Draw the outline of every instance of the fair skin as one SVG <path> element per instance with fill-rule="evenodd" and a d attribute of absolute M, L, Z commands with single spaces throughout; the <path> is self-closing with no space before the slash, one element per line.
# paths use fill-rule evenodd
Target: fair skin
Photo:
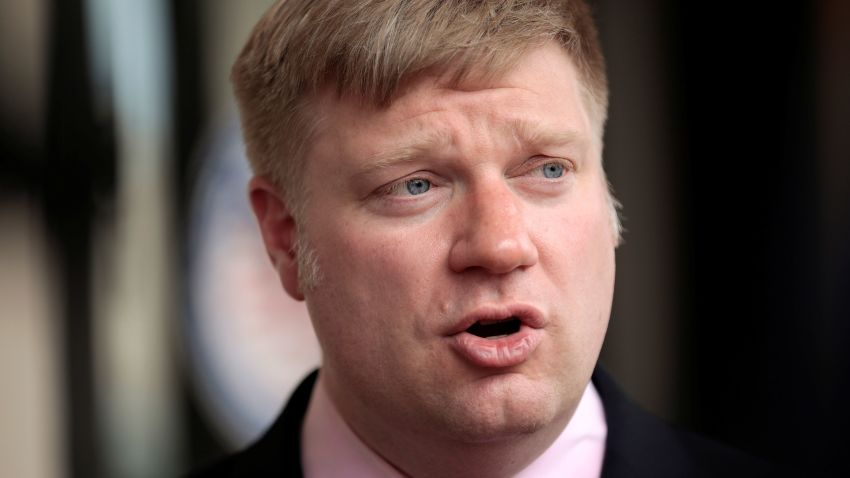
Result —
<path fill-rule="evenodd" d="M 405 474 L 413 476 L 510 476 L 523 468 L 547 448 L 566 426 L 591 376 L 606 331 L 613 292 L 615 233 L 611 224 L 599 143 L 580 95 L 575 68 L 565 52 L 552 42 L 531 50 L 511 71 L 497 79 L 449 86 L 444 75 L 424 75 L 409 82 L 389 107 L 377 108 L 351 98 L 338 98 L 332 87 L 319 93 L 314 110 L 321 119 L 306 162 L 304 222 L 296 224 L 279 192 L 269 181 L 257 177 L 250 183 L 250 197 L 270 256 L 286 290 L 295 298 L 305 299 L 323 350 L 322 382 L 343 418 L 366 444 Z M 291 249 L 298 229 L 306 235 L 322 275 L 316 286 L 304 291 L 299 289 L 297 259 Z M 504 321 L 505 328 L 488 329 L 492 321 Z"/>

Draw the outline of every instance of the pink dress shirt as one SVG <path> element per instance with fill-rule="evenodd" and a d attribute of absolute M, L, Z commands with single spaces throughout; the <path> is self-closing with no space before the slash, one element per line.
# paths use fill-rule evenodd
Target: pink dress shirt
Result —
<path fill-rule="evenodd" d="M 363 443 L 352 431 L 339 414 L 329 398 L 320 374 L 313 391 L 302 431 L 302 464 L 305 478 L 371 477 L 401 478 L 401 474 L 393 467 Z M 553 477 L 595 478 L 600 476 L 605 448 L 607 429 L 602 402 L 592 383 L 588 384 L 573 417 L 560 435 L 547 450 L 518 474 L 516 478 L 544 478 Z"/>

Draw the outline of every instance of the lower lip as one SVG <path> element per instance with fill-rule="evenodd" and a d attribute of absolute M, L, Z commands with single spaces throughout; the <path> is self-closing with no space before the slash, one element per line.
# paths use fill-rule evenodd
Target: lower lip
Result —
<path fill-rule="evenodd" d="M 474 365 L 489 368 L 503 368 L 515 366 L 523 363 L 529 358 L 542 340 L 542 336 L 539 330 L 523 325 L 516 333 L 496 339 L 489 339 L 476 336 L 465 331 L 452 336 L 452 346 L 461 356 Z"/>

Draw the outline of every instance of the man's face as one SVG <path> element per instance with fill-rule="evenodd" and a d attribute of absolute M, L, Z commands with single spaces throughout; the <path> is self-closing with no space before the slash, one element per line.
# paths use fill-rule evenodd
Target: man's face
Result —
<path fill-rule="evenodd" d="M 304 294 L 323 350 L 323 377 L 337 406 L 361 435 L 397 427 L 468 442 L 491 440 L 565 423 L 573 413 L 595 365 L 608 322 L 613 289 L 615 236 L 609 219 L 607 193 L 600 156 L 574 68 L 566 53 L 553 43 L 533 50 L 509 73 L 496 80 L 449 87 L 442 77 L 423 77 L 409 84 L 388 108 L 372 108 L 350 98 L 340 100 L 331 89 L 319 95 L 315 112 L 321 118 L 304 174 L 308 198 L 301 227 L 316 258 L 322 279 Z"/>

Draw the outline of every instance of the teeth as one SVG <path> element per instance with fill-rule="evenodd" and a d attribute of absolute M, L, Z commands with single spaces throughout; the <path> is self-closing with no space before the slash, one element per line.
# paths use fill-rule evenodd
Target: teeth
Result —
<path fill-rule="evenodd" d="M 488 340 L 495 340 L 503 338 L 508 336 L 507 334 L 502 334 L 504 335 L 491 336 L 485 338 Z"/>

